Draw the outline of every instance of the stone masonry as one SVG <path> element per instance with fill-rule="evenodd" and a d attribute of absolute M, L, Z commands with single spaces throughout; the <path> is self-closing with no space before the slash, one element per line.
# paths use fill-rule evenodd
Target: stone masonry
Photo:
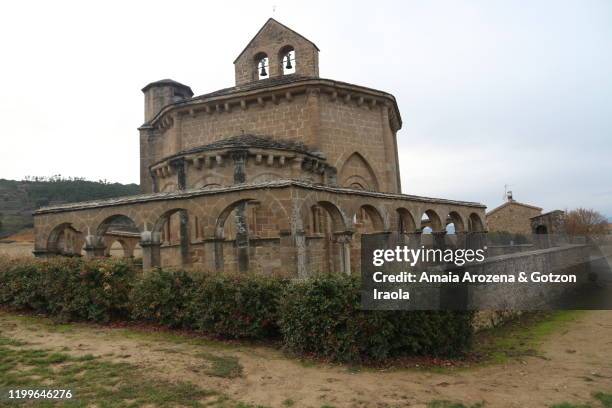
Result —
<path fill-rule="evenodd" d="M 489 231 L 500 231 L 509 232 L 515 234 L 531 234 L 532 230 L 531 225 L 531 218 L 541 214 L 542 208 L 518 202 L 509 196 L 506 202 L 492 210 L 486 214 L 486 220 Z"/>
<path fill-rule="evenodd" d="M 485 206 L 476 203 L 412 196 L 401 193 L 396 134 L 403 124 L 395 98 L 390 93 L 319 77 L 317 45 L 271 18 L 234 61 L 236 80 L 235 86 L 195 97 L 190 87 L 169 79 L 153 82 L 142 89 L 145 99 L 145 122 L 140 128 L 140 178 L 142 194 L 137 196 L 43 208 L 35 212 L 36 256 L 74 255 L 105 256 L 111 244 L 119 241 L 128 257 L 141 247 L 145 270 L 158 266 L 192 268 L 225 272 L 248 272 L 304 277 L 321 272 L 359 273 L 361 234 L 400 231 L 413 245 L 468 246 L 486 231 Z M 457 236 L 446 237 L 446 226 L 453 222 Z M 427 240 L 422 234 L 424 226 L 433 231 Z"/>

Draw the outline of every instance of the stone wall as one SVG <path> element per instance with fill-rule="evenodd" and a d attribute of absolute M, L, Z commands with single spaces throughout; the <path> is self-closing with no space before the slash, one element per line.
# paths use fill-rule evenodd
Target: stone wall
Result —
<path fill-rule="evenodd" d="M 320 97 L 320 132 L 319 139 L 321 151 L 326 155 L 329 163 L 337 168 L 341 178 L 338 180 L 341 186 L 350 187 L 349 175 L 357 174 L 374 180 L 374 190 L 389 192 L 400 192 L 399 180 L 396 176 L 399 172 L 395 142 L 395 133 L 391 130 L 387 113 L 387 107 L 379 105 L 373 107 L 368 105 L 359 106 L 357 101 L 342 99 L 333 100 L 328 97 Z M 355 158 L 359 158 L 358 162 L 363 163 L 363 169 L 356 172 L 345 172 L 345 166 L 354 167 Z"/>
<path fill-rule="evenodd" d="M 501 255 L 506 255 L 521 252 L 531 251 L 537 248 L 532 244 L 519 244 L 515 245 L 487 245 L 487 257 L 493 257 Z"/>
<path fill-rule="evenodd" d="M 462 225 L 468 225 L 468 218 L 484 219 L 484 206 L 474 203 L 337 188 L 286 180 L 259 184 L 245 184 L 224 188 L 170 192 L 67 205 L 39 210 L 35 213 L 36 252 L 38 256 L 72 255 L 103 256 L 106 250 L 104 225 L 119 217 L 130 220 L 131 228 L 139 235 L 145 267 L 166 266 L 194 267 L 211 271 L 243 271 L 240 261 L 247 259 L 246 269 L 265 274 L 283 274 L 296 277 L 325 272 L 359 273 L 360 235 L 365 234 L 398 230 L 400 214 L 411 219 L 410 230 L 402 231 L 420 236 L 422 214 L 426 213 L 441 220 L 453 212 L 463 220 Z M 71 253 L 59 250 L 58 243 L 70 234 L 79 244 L 70 247 Z M 445 235 L 441 229 L 435 233 Z"/>
<path fill-rule="evenodd" d="M 493 210 L 487 214 L 487 224 L 490 232 L 497 231 L 504 231 L 512 233 L 525 234 L 531 234 L 531 218 L 540 214 L 542 210 L 536 207 L 528 206 L 515 202 L 509 202 L 500 208 Z"/>
<path fill-rule="evenodd" d="M 289 48 L 295 50 L 295 74 L 306 76 L 317 77 L 319 73 L 318 49 L 314 44 L 302 36 L 273 19 L 269 19 L 234 62 L 236 85 L 241 85 L 258 80 L 258 57 L 265 55 L 269 60 L 267 69 L 269 78 L 283 76 L 282 61 L 283 51 Z"/>
<path fill-rule="evenodd" d="M 336 168 L 341 177 L 339 184 L 345 187 L 357 185 L 369 190 L 397 193 L 401 191 L 395 132 L 391 124 L 390 112 L 393 108 L 384 103 L 363 103 L 363 97 L 339 96 L 336 91 L 321 92 L 318 88 L 295 90 L 290 99 L 279 97 L 274 102 L 267 100 L 260 103 L 255 100 L 248 101 L 241 107 L 201 110 L 173 115 L 167 128 L 141 128 L 141 183 L 145 191 L 151 191 L 150 167 L 166 158 L 183 151 L 196 148 L 234 136 L 249 134 L 302 143 L 311 150 L 321 152 L 327 165 Z M 158 186 L 159 191 L 172 191 L 174 184 L 166 182 Z M 260 168 L 248 176 L 252 179 L 266 169 Z M 205 174 L 188 174 L 189 179 L 197 179 Z M 295 174 L 292 178 L 306 179 Z M 227 161 L 224 166 L 232 166 Z M 223 173 L 216 178 L 224 178 Z"/>
<path fill-rule="evenodd" d="M 303 142 L 307 145 L 313 145 L 314 140 L 310 137 L 308 126 L 310 121 L 306 107 L 307 98 L 305 94 L 294 96 L 291 101 L 285 99 L 279 100 L 277 104 L 269 102 L 261 105 L 256 103 L 249 104 L 248 109 L 235 108 L 228 112 L 214 113 L 208 114 L 202 111 L 193 116 L 181 116 L 180 123 L 167 131 L 164 138 L 160 138 L 158 143 L 161 154 L 167 156 L 183 150 L 208 144 L 228 137 L 247 133 Z M 174 143 L 168 143 L 173 139 L 181 140 Z"/>
<path fill-rule="evenodd" d="M 589 277 L 589 247 L 585 245 L 569 245 L 564 247 L 560 247 L 503 255 L 487 258 L 485 262 L 466 266 L 466 270 L 473 274 L 501 275 L 502 274 L 518 276 L 520 272 L 540 272 L 544 274 L 552 273 L 564 275 L 576 274 L 578 283 L 527 284 L 487 283 L 468 286 L 468 307 L 483 310 L 505 310 L 509 309 L 520 310 L 538 309 L 552 302 L 567 291 L 588 283 Z"/>

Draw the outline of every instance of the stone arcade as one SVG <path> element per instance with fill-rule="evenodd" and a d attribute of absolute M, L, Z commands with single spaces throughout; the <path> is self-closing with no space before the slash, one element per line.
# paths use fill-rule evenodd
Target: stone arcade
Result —
<path fill-rule="evenodd" d="M 360 234 L 396 231 L 407 234 L 412 245 L 465 247 L 484 232 L 485 207 L 481 204 L 401 194 L 396 134 L 403 125 L 395 98 L 386 92 L 319 77 L 318 48 L 313 42 L 270 18 L 234 61 L 236 86 L 194 97 L 190 87 L 168 79 L 154 82 L 143 88 L 145 100 L 145 122 L 140 128 L 140 175 L 142 195 L 42 208 L 35 212 L 36 256 L 70 255 L 105 256 L 114 242 L 119 242 L 128 257 L 140 246 L 145 270 L 158 266 L 192 267 L 221 272 L 242 271 L 303 277 L 325 271 L 360 273 Z M 446 237 L 446 225 L 453 222 L 457 235 Z M 433 233 L 421 235 L 425 227 Z"/>

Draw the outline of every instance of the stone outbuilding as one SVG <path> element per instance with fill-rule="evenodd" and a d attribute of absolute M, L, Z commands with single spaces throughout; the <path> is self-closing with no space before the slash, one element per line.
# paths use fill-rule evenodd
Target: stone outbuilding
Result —
<path fill-rule="evenodd" d="M 490 211 L 486 215 L 486 220 L 489 232 L 508 232 L 514 234 L 522 234 L 527 235 L 532 233 L 531 219 L 541 214 L 543 208 L 519 202 L 513 199 L 512 192 L 508 192 L 506 202 Z"/>
<path fill-rule="evenodd" d="M 125 256 L 131 256 L 135 248 L 142 248 L 144 267 L 190 267 L 223 272 L 247 271 L 302 277 L 321 272 L 360 273 L 360 235 L 383 232 L 401 232 L 414 244 L 466 246 L 479 241 L 486 230 L 484 205 L 477 203 L 402 194 L 396 136 L 403 122 L 394 96 L 382 91 L 319 76 L 319 49 L 314 43 L 275 20 L 270 18 L 234 61 L 235 86 L 196 96 L 189 87 L 168 78 L 144 86 L 145 120 L 140 129 L 140 173 L 141 195 L 43 208 L 35 212 L 35 253 L 39 256 L 68 255 L 104 256 L 115 240 L 123 246 Z M 431 240 L 420 239 L 424 225 L 432 229 Z M 446 226 L 452 222 L 456 234 L 452 239 L 446 236 Z"/>
<path fill-rule="evenodd" d="M 531 229 L 534 234 L 565 234 L 565 212 L 561 210 L 554 210 L 549 212 L 535 216 L 531 218 Z"/>

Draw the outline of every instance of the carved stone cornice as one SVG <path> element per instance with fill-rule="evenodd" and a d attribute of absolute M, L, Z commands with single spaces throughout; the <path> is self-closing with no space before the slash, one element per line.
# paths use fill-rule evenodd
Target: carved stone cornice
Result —
<path fill-rule="evenodd" d="M 306 78 L 287 83 L 252 89 L 229 91 L 224 94 L 205 95 L 173 103 L 165 107 L 149 122 L 142 125 L 139 129 L 157 128 L 163 131 L 173 126 L 174 122 L 173 114 L 194 116 L 201 112 L 212 114 L 231 113 L 233 108 L 248 109 L 252 105 L 265 106 L 266 102 L 276 104 L 283 100 L 291 103 L 296 95 L 307 93 L 314 93 L 327 94 L 332 101 L 341 100 L 345 103 L 352 103 L 364 109 L 372 109 L 381 104 L 387 105 L 389 109 L 389 119 L 392 130 L 396 131 L 400 129 L 402 125 L 400 113 L 394 96 L 388 93 L 365 87 L 333 80 L 318 78 Z"/>

